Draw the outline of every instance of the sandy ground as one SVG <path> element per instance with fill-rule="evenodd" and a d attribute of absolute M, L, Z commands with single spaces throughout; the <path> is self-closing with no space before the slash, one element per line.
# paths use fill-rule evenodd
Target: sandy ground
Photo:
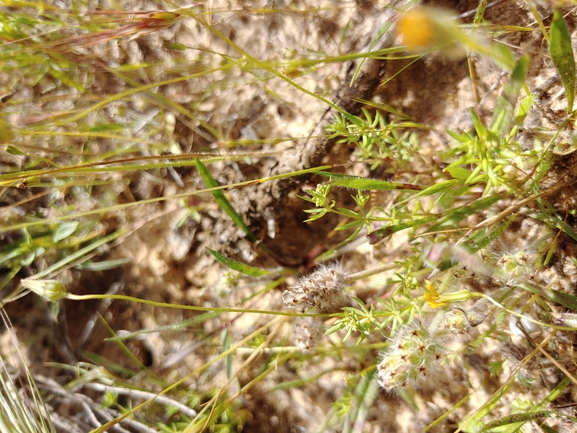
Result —
<path fill-rule="evenodd" d="M 317 99 L 303 93 L 266 70 L 249 66 L 218 71 L 160 87 L 154 91 L 194 113 L 197 121 L 140 93 L 107 105 L 100 114 L 119 124 L 131 124 L 135 136 L 166 143 L 165 148 L 140 148 L 143 154 L 211 152 L 274 152 L 273 156 L 245 158 L 208 165 L 220 184 L 239 182 L 329 163 L 349 162 L 353 148 L 319 136 L 335 114 Z M 385 21 L 396 15 L 386 2 L 309 1 L 210 1 L 201 6 L 208 24 L 219 32 L 211 31 L 197 20 L 187 18 L 172 27 L 131 40 L 114 40 L 80 50 L 108 66 L 150 64 L 130 74 L 140 83 L 155 83 L 218 67 L 224 55 L 239 59 L 244 53 L 263 61 L 339 56 L 363 50 Z M 281 286 L 254 297 L 264 284 L 249 278 L 236 279 L 206 251 L 210 248 L 254 266 L 273 268 L 279 264 L 261 255 L 209 196 L 141 205 L 125 212 L 110 212 L 99 222 L 108 232 L 127 223 L 140 224 L 137 231 L 101 255 L 100 260 L 127 259 L 123 266 L 102 273 L 71 269 L 58 277 L 76 294 L 115 292 L 152 300 L 214 308 L 232 306 L 285 311 Z M 271 319 L 265 316 L 226 314 L 201 320 L 197 312 L 156 308 L 123 301 L 64 302 L 58 315 L 38 298 L 28 296 L 6 307 L 35 374 L 65 383 L 74 375 L 45 363 L 93 360 L 135 370 L 135 358 L 152 373 L 169 381 L 186 376 L 214 357 L 223 341 L 237 342 Z M 485 59 L 473 57 L 470 70 L 465 57 L 438 54 L 427 56 L 407 67 L 409 60 L 366 62 L 358 85 L 351 90 L 348 80 L 360 61 L 317 63 L 309 70 L 282 71 L 300 86 L 358 113 L 361 99 L 388 105 L 428 128 L 416 134 L 424 162 L 447 146 L 447 130 L 471 130 L 469 108 L 482 98 L 478 111 L 490 119 L 502 79 L 499 68 Z M 262 382 L 238 399 L 240 414 L 247 414 L 243 432 L 313 432 L 319 429 L 335 401 L 360 381 L 362 371 L 377 362 L 377 352 L 363 349 L 351 356 L 337 350 L 312 350 L 302 357 L 279 365 Z M 428 431 L 454 432 L 462 418 L 485 402 L 501 385 L 499 377 L 491 376 L 486 365 L 505 353 L 504 378 L 531 350 L 525 343 L 494 342 L 449 361 L 445 369 L 413 395 L 413 408 L 398 396 L 368 387 L 367 394 L 373 399 L 364 425 L 349 426 L 359 432 L 419 432 L 475 390 L 474 394 Z M 315 255 L 344 239 L 332 232 L 339 220 L 330 216 L 316 223 L 304 223 L 309 204 L 296 196 L 319 181 L 309 175 L 286 181 L 276 181 L 230 191 L 228 197 L 253 230 L 284 264 L 296 270 L 288 283 L 309 272 Z M 525 2 L 505 0 L 489 7 L 484 17 L 495 25 L 531 27 L 534 31 L 504 33 L 498 38 L 517 52 L 531 55 L 528 85 L 539 97 L 522 133 L 528 143 L 539 128 L 555 131 L 564 115 L 562 87 L 551 64 L 541 32 Z M 123 202 L 170 196 L 205 187 L 193 167 L 138 172 L 120 179 L 109 191 Z M 352 248 L 337 259 L 348 274 L 400 260 L 409 250 L 402 237 L 389 243 Z M 561 376 L 541 359 L 522 368 L 541 372 L 525 389 L 517 383 L 493 415 L 496 419 L 523 400 L 539 401 Z M 574 291 L 571 261 L 573 243 L 561 238 L 561 255 L 543 278 Z M 206 397 L 214 385 L 226 381 L 223 363 L 217 363 L 201 375 L 192 375 L 183 386 Z M 96 97 L 117 93 L 129 87 L 103 68 L 90 82 L 90 93 Z M 386 273 L 350 286 L 350 292 L 369 303 L 381 294 Z M 117 344 L 105 340 L 111 333 L 135 332 L 184 322 L 180 329 L 142 334 L 125 342 L 134 358 L 127 357 Z M 364 164 L 354 168 L 356 174 L 409 182 L 414 173 L 395 173 L 390 170 L 372 171 Z M 471 23 L 475 2 L 436 2 Z M 234 388 L 246 384 L 273 359 L 263 355 L 241 374 Z M 277 344 L 292 346 L 295 323 L 288 319 L 274 330 Z M 524 223 L 516 226 L 508 247 L 540 230 L 538 225 Z M 552 166 L 551 183 L 574 168 L 570 155 Z M 491 327 L 484 323 L 473 335 L 456 337 L 450 344 L 461 348 Z M 153 2 L 125 1 L 122 10 L 155 10 Z M 55 402 L 54 409 L 77 421 L 82 418 L 76 408 Z M 340 206 L 353 206 L 349 191 L 334 192 Z M 323 347 L 338 343 L 343 335 L 335 334 L 314 343 Z M 28 109 L 65 110 L 71 100 Z M 537 3 L 537 10 L 550 22 L 550 5 Z M 558 432 L 576 431 L 560 418 L 555 423 Z M 318 377 L 295 387 L 282 387 L 283 382 Z M 142 378 L 126 371 L 122 379 L 137 384 Z M 572 200 L 569 193 L 550 200 L 559 205 Z M 197 206 L 199 218 L 186 217 L 187 206 Z M 92 150 L 108 150 L 111 145 L 105 142 L 93 143 Z M 236 353 L 232 365 L 237 369 L 247 357 Z M 39 91 L 32 86 L 18 90 L 22 96 Z M 561 398 L 574 404 L 573 390 Z M 397 43 L 392 35 L 382 43 L 391 46 Z M 569 334 L 558 344 L 573 345 Z M 525 432 L 539 431 L 535 425 L 526 424 Z M 378 196 L 376 200 L 385 205 L 388 197 Z M 573 30 L 575 15 L 567 16 Z M 231 148 L 227 143 L 248 140 Z M 105 196 L 104 187 L 94 191 Z M 176 44 L 187 49 L 170 49 Z M 42 90 L 57 93 L 59 88 Z"/>

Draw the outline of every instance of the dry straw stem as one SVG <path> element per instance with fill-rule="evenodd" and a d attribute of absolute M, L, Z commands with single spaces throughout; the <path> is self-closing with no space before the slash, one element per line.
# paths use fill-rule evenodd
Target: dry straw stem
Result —
<path fill-rule="evenodd" d="M 562 181 L 540 193 L 521 200 L 510 206 L 498 214 L 483 221 L 475 226 L 472 230 L 473 231 L 492 225 L 501 221 L 518 211 L 524 206 L 525 206 L 540 198 L 549 196 L 554 194 L 560 190 L 573 184 L 574 180 L 568 179 L 563 181 Z"/>

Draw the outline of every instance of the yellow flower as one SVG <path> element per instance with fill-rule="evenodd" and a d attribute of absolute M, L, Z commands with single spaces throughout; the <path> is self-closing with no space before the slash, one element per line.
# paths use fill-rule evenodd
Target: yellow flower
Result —
<path fill-rule="evenodd" d="M 438 286 L 432 283 L 428 280 L 425 280 L 425 288 L 426 292 L 423 296 L 424 300 L 433 308 L 437 308 L 446 305 L 446 302 L 441 301 L 441 296 L 438 291 Z"/>
<path fill-rule="evenodd" d="M 408 51 L 423 53 L 429 50 L 437 49 L 444 55 L 455 58 L 460 58 L 465 55 L 467 51 L 473 51 L 492 59 L 500 66 L 507 70 L 512 71 L 515 65 L 510 53 L 503 51 L 501 44 L 494 44 L 482 40 L 474 33 L 462 31 L 460 21 L 454 17 L 454 13 L 441 8 L 428 6 L 417 6 L 404 13 L 399 19 L 396 25 L 396 34 L 401 37 L 403 43 Z"/>
<path fill-rule="evenodd" d="M 442 9 L 424 6 L 420 6 L 407 11 L 400 19 L 396 27 L 397 34 L 401 35 L 403 43 L 408 50 L 416 52 L 422 51 L 436 47 L 441 47 L 449 45 L 457 39 L 460 39 L 461 32 L 458 27 L 459 22 L 453 18 L 450 12 Z"/>
<path fill-rule="evenodd" d="M 432 20 L 429 18 L 424 9 L 418 8 L 406 13 L 401 19 L 397 25 L 397 32 L 402 36 L 403 42 L 409 50 L 416 51 L 428 47 L 434 39 L 435 29 Z"/>
<path fill-rule="evenodd" d="M 466 290 L 462 290 L 453 292 L 445 293 L 440 294 L 438 290 L 438 285 L 432 283 L 428 280 L 425 280 L 425 293 L 422 298 L 433 308 L 441 307 L 453 302 L 462 302 L 468 300 L 472 296 L 470 292 Z"/>

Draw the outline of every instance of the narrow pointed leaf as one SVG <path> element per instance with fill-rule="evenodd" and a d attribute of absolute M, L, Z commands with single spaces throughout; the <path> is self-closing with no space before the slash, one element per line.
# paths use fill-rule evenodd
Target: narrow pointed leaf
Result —
<path fill-rule="evenodd" d="M 247 265 L 227 257 L 209 248 L 208 247 L 209 252 L 220 262 L 229 268 L 233 270 L 253 277 L 257 277 L 267 275 L 272 272 L 265 270 Z"/>
<path fill-rule="evenodd" d="M 472 215 L 488 208 L 502 198 L 498 195 L 495 196 L 490 196 L 481 198 L 473 202 L 463 206 L 457 207 L 445 213 L 445 215 L 437 219 L 439 221 L 428 229 L 428 233 L 446 228 L 453 228 L 457 227 L 457 224 Z"/>
<path fill-rule="evenodd" d="M 576 76 L 576 71 L 575 60 L 569 31 L 561 11 L 558 7 L 554 12 L 550 33 L 550 45 L 549 50 L 554 64 L 560 75 L 561 79 L 566 91 L 568 106 L 566 111 L 571 112 L 573 109 L 573 105 L 575 92 Z"/>
<path fill-rule="evenodd" d="M 457 185 L 461 183 L 459 179 L 451 179 L 453 180 L 442 181 L 426 188 L 421 191 L 417 196 L 423 197 L 433 195 L 439 193 L 444 193 L 448 191 Z"/>
<path fill-rule="evenodd" d="M 518 60 L 512 73 L 509 81 L 505 84 L 504 89 L 498 100 L 491 126 L 491 131 L 505 136 L 510 129 L 515 117 L 515 107 L 521 90 L 523 86 L 530 62 L 530 58 L 525 55 Z"/>
<path fill-rule="evenodd" d="M 251 242 L 259 242 L 258 238 L 244 222 L 240 215 L 235 210 L 221 190 L 216 190 L 211 192 L 220 207 L 226 212 L 236 225 L 244 231 Z M 205 165 L 198 159 L 196 159 L 195 164 L 201 177 L 208 188 L 212 188 L 220 186 L 218 182 L 213 177 Z"/>
<path fill-rule="evenodd" d="M 97 262 L 89 262 L 81 264 L 75 267 L 76 269 L 90 271 L 95 271 L 100 272 L 116 268 L 124 265 L 130 263 L 131 259 L 125 258 L 123 259 L 112 260 Z"/>
<path fill-rule="evenodd" d="M 465 250 L 472 254 L 484 248 L 496 239 L 507 229 L 517 216 L 517 214 L 513 214 L 512 216 L 490 228 L 487 232 L 483 229 L 479 230 L 472 235 L 464 242 L 461 245 Z"/>
<path fill-rule="evenodd" d="M 550 300 L 566 307 L 574 311 L 577 311 L 577 297 L 568 293 L 566 293 L 553 289 L 547 291 Z"/>
<path fill-rule="evenodd" d="M 385 226 L 366 235 L 370 245 L 374 245 L 395 233 L 402 230 L 421 225 L 428 223 L 437 219 L 437 217 L 426 217 L 417 219 L 393 225 Z"/>

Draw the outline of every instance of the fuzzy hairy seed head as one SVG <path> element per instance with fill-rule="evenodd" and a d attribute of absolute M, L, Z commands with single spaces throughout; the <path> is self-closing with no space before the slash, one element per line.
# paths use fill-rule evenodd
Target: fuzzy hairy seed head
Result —
<path fill-rule="evenodd" d="M 387 391 L 399 390 L 407 386 L 420 387 L 431 373 L 436 369 L 441 358 L 440 354 L 441 348 L 437 341 L 440 335 L 432 333 L 424 327 L 411 325 L 402 329 L 394 336 L 391 344 L 381 355 L 381 360 L 377 367 L 377 379 L 380 386 Z"/>
<path fill-rule="evenodd" d="M 498 265 L 508 274 L 512 277 L 525 277 L 532 272 L 533 265 L 533 261 L 531 256 L 525 251 L 521 250 L 511 254 L 504 254 L 500 257 L 498 261 Z"/>
<path fill-rule="evenodd" d="M 450 333 L 455 334 L 467 334 L 469 331 L 471 326 L 465 312 L 460 310 L 454 310 L 452 311 L 448 311 L 445 317 L 445 327 Z"/>
<path fill-rule="evenodd" d="M 322 333 L 320 319 L 313 317 L 301 317 L 295 324 L 293 330 L 293 336 L 295 345 L 302 351 L 305 351 L 318 344 L 322 337 Z"/>
<path fill-rule="evenodd" d="M 320 267 L 310 275 L 302 278 L 296 284 L 288 286 L 283 293 L 283 300 L 286 305 L 302 312 L 315 307 L 321 312 L 326 313 L 337 312 L 340 308 L 349 304 L 350 297 L 343 290 L 345 282 L 345 275 L 337 265 L 330 265 Z"/>

